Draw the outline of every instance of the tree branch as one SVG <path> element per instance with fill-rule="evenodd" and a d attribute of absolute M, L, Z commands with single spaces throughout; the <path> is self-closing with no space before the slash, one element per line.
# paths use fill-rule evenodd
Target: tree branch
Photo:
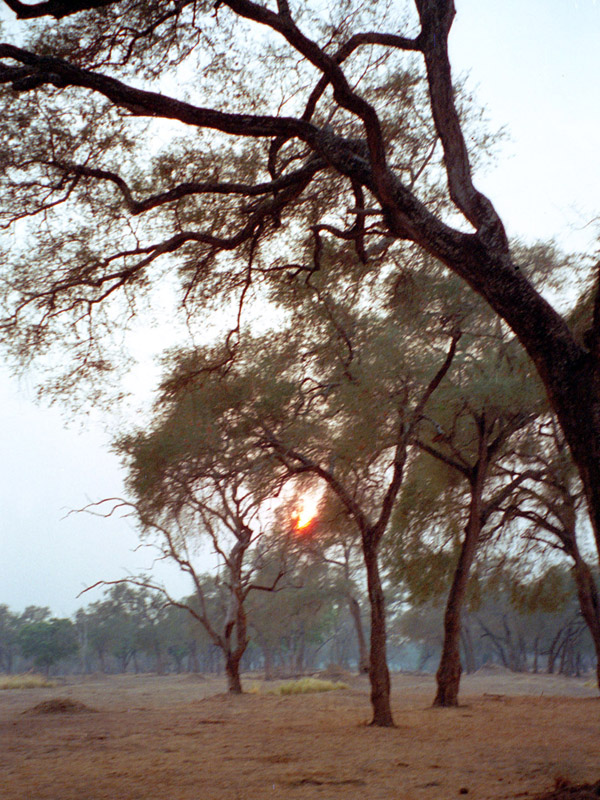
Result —
<path fill-rule="evenodd" d="M 19 0 L 3 0 L 5 4 L 16 14 L 17 19 L 31 19 L 46 16 L 51 16 L 58 19 L 75 14 L 81 11 L 104 7 L 110 5 L 114 5 L 122 0 L 47 0 L 33 4 L 28 4 L 24 3 Z"/>
<path fill-rule="evenodd" d="M 491 202 L 473 186 L 468 153 L 455 103 L 448 49 L 448 37 L 455 13 L 454 0 L 415 0 L 422 27 L 420 42 L 425 58 L 434 122 L 443 147 L 450 194 L 452 199 L 465 216 L 482 236 L 487 245 L 498 247 L 508 255 L 508 240 L 502 223 Z"/>
<path fill-rule="evenodd" d="M 0 44 L 0 59 L 10 59 L 21 63 L 23 68 L 11 68 L 4 64 L 0 64 L 0 83 L 12 83 L 15 91 L 26 91 L 45 84 L 50 84 L 60 88 L 75 86 L 89 89 L 104 95 L 116 105 L 130 111 L 133 115 L 156 117 L 177 120 L 186 124 L 218 130 L 222 132 L 240 136 L 265 137 L 282 136 L 299 138 L 314 144 L 318 129 L 308 122 L 289 117 L 227 113 L 196 106 L 159 93 L 134 88 L 114 78 L 75 66 L 64 60 L 53 56 L 41 56 L 8 44 Z"/>
<path fill-rule="evenodd" d="M 68 174 L 112 182 L 119 188 L 132 215 L 138 215 L 162 205 L 179 200 L 189 195 L 209 194 L 236 195 L 254 197 L 277 192 L 300 184 L 305 185 L 320 170 L 326 166 L 326 162 L 319 157 L 312 156 L 302 168 L 274 180 L 255 184 L 221 181 L 185 182 L 167 191 L 156 194 L 139 201 L 135 199 L 126 181 L 117 173 L 107 170 L 89 167 L 84 165 L 58 161 L 47 162 L 47 165 L 59 169 Z"/>
<path fill-rule="evenodd" d="M 394 504 L 402 483 L 408 443 L 429 399 L 438 387 L 450 368 L 455 355 L 458 342 L 461 336 L 461 332 L 456 332 L 453 336 L 449 350 L 445 360 L 426 387 L 410 417 L 410 421 L 407 423 L 400 419 L 394 456 L 392 478 L 383 499 L 380 515 L 376 523 L 373 527 L 373 535 L 376 547 L 384 534 L 393 510 Z"/>

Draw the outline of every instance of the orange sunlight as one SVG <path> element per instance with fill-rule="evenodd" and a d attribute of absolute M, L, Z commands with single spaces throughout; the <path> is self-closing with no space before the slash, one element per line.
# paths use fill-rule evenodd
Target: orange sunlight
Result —
<path fill-rule="evenodd" d="M 306 495 L 301 498 L 297 507 L 292 514 L 292 518 L 294 519 L 294 526 L 297 531 L 300 531 L 306 528 L 313 521 L 317 514 L 318 504 L 318 498 L 313 495 Z"/>

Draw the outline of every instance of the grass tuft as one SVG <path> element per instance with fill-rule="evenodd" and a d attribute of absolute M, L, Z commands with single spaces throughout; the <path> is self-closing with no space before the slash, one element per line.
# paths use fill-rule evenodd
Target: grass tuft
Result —
<path fill-rule="evenodd" d="M 298 680 L 289 681 L 280 685 L 269 692 L 270 694 L 288 695 L 323 692 L 349 688 L 346 684 L 340 682 L 336 682 L 309 677 L 305 677 Z"/>
<path fill-rule="evenodd" d="M 28 674 L 0 677 L 0 690 L 50 688 L 58 686 L 58 683 L 49 680 L 43 676 L 29 673 Z"/>

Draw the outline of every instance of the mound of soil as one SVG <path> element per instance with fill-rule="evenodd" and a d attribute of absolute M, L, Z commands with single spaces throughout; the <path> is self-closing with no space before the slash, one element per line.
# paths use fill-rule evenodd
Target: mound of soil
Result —
<path fill-rule="evenodd" d="M 37 715 L 46 714 L 85 713 L 95 713 L 96 710 L 78 701 L 73 700 L 69 698 L 54 698 L 50 700 L 44 701 L 25 711 L 24 714 L 33 714 Z"/>
<path fill-rule="evenodd" d="M 571 785 L 565 782 L 557 782 L 559 784 L 555 790 L 536 797 L 535 800 L 598 800 L 600 797 L 600 780 L 597 783 L 591 784 Z"/>

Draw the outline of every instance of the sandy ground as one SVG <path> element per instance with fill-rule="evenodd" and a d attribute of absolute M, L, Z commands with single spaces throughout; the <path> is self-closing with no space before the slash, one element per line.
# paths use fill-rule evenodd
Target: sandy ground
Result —
<path fill-rule="evenodd" d="M 368 682 L 363 678 L 352 678 L 348 689 L 320 694 L 281 697 L 265 693 L 274 685 L 247 678 L 246 687 L 262 690 L 239 697 L 226 696 L 221 681 L 190 676 L 119 676 L 68 681 L 53 689 L 0 691 L 0 800 L 267 800 L 271 798 L 345 800 L 444 800 L 465 795 L 476 800 L 496 798 L 527 798 L 554 787 L 557 778 L 579 783 L 600 780 L 600 699 L 595 689 L 580 680 L 541 676 L 515 676 L 498 672 L 466 677 L 463 681 L 460 708 L 448 710 L 430 708 L 434 692 L 433 677 L 394 675 L 393 709 L 397 725 L 396 729 L 369 728 Z M 58 698 L 84 703 L 96 712 L 39 714 L 30 712 L 38 703 Z"/>

